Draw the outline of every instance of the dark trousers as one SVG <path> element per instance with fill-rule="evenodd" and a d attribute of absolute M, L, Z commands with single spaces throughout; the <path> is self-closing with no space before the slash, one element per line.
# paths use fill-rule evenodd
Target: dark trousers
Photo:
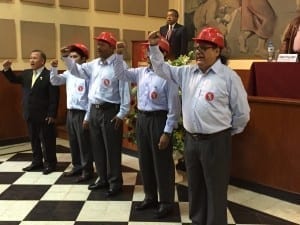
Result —
<path fill-rule="evenodd" d="M 92 149 L 97 173 L 100 178 L 101 179 L 109 182 L 110 188 L 114 189 L 120 188 L 123 183 L 121 167 L 121 156 L 123 133 L 123 128 L 121 125 L 117 130 L 115 127 L 115 123 L 110 121 L 115 117 L 119 110 L 119 105 L 112 106 L 106 109 L 96 108 L 93 104 L 90 113 L 90 132 Z"/>
<path fill-rule="evenodd" d="M 86 112 L 82 110 L 76 110 L 68 110 L 67 119 L 67 125 L 71 155 L 73 167 L 74 170 L 78 171 L 82 171 L 82 175 L 93 174 L 93 163 L 92 148 L 91 150 L 89 131 L 88 129 L 83 129 L 83 123 Z"/>
<path fill-rule="evenodd" d="M 174 202 L 174 198 L 175 172 L 174 163 L 172 155 L 172 142 L 166 149 L 160 150 L 158 148 L 158 144 L 161 136 L 164 130 L 165 125 L 167 117 L 167 113 L 164 115 L 156 115 L 152 116 L 138 113 L 136 128 L 137 142 L 139 153 L 139 162 L 140 170 L 143 182 L 145 195 L 145 199 L 149 199 L 158 200 L 157 191 L 159 194 L 159 198 L 160 202 L 170 203 Z"/>
<path fill-rule="evenodd" d="M 211 137 L 197 138 L 193 138 L 190 134 L 186 134 L 185 139 L 185 149 L 184 149 L 188 179 L 189 201 L 189 210 L 190 218 L 194 224 L 201 225 L 227 225 L 227 190 L 229 181 L 230 171 L 231 147 L 231 133 L 229 129 L 217 135 Z"/>
<path fill-rule="evenodd" d="M 33 155 L 32 164 L 38 165 L 38 164 L 42 165 L 43 163 L 45 167 L 51 166 L 49 167 L 55 167 L 57 163 L 56 152 L 56 134 L 55 125 L 54 123 L 50 124 L 47 124 L 47 121 L 36 121 L 28 119 L 27 122 L 28 129 L 31 142 L 31 144 Z"/>

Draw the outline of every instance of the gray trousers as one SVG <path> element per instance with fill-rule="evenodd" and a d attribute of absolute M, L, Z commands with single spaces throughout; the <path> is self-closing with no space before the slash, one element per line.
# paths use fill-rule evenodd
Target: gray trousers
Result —
<path fill-rule="evenodd" d="M 119 105 L 112 106 L 106 109 L 96 108 L 93 104 L 90 111 L 90 129 L 91 141 L 94 159 L 97 173 L 100 179 L 109 183 L 111 189 L 117 189 L 122 187 L 123 183 L 121 167 L 121 156 L 123 133 L 123 126 L 121 126 L 117 129 L 115 129 L 115 123 L 111 122 L 112 118 L 116 116 L 119 111 Z"/>
<path fill-rule="evenodd" d="M 195 225 L 227 225 L 227 191 L 230 173 L 231 149 L 231 133 L 229 129 L 216 135 L 210 137 L 196 138 L 187 133 L 185 137 L 185 147 L 184 152 L 185 156 L 188 180 L 189 210 L 190 218 Z"/>
<path fill-rule="evenodd" d="M 172 147 L 172 141 L 166 149 L 160 150 L 158 148 L 158 144 L 161 136 L 164 130 L 165 125 L 167 117 L 167 113 L 164 115 L 158 115 L 152 116 L 141 114 L 139 112 L 136 126 L 137 144 L 139 152 L 139 163 L 141 175 L 143 182 L 145 195 L 145 199 L 159 200 L 158 199 L 157 193 L 159 193 L 159 198 L 160 202 L 170 203 L 174 202 L 175 176 L 175 172 L 174 163 L 172 155 L 173 150 Z"/>
<path fill-rule="evenodd" d="M 87 175 L 93 173 L 93 160 L 92 151 L 91 147 L 90 142 L 89 130 L 83 129 L 83 122 L 86 112 L 82 110 L 68 110 L 67 119 L 67 125 L 71 155 L 73 167 L 73 170 L 82 171 L 82 175 Z"/>

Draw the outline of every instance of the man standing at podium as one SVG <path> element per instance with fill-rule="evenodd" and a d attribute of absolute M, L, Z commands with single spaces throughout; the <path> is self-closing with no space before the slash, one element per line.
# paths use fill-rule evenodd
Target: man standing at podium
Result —
<path fill-rule="evenodd" d="M 180 55 L 184 55 L 187 54 L 188 41 L 186 28 L 182 25 L 177 23 L 179 15 L 178 11 L 174 9 L 169 9 L 167 15 L 167 24 L 161 27 L 160 26 L 160 31 L 161 35 L 165 37 L 168 41 L 170 45 L 170 52 L 167 56 L 167 58 L 171 59 L 175 59 L 179 57 Z"/>

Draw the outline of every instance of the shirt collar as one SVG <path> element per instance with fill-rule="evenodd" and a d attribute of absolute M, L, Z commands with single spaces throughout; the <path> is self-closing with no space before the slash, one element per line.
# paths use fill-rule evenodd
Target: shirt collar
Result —
<path fill-rule="evenodd" d="M 35 70 L 37 75 L 38 75 L 43 71 L 45 67 L 43 67 L 45 66 L 41 67 Z"/>
<path fill-rule="evenodd" d="M 219 73 L 221 69 L 222 64 L 220 59 L 216 59 L 218 60 L 209 68 L 205 74 L 207 74 L 211 72 L 215 74 Z M 196 64 L 192 70 L 193 73 L 197 73 L 201 71 L 200 70 L 198 66 Z M 202 71 L 201 73 L 203 73 Z"/>
<path fill-rule="evenodd" d="M 112 62 L 115 58 L 116 57 L 115 54 L 112 54 L 112 55 L 105 59 L 99 58 L 99 64 L 102 65 L 104 64 L 103 61 L 106 61 L 108 65 L 112 63 Z"/>
<path fill-rule="evenodd" d="M 221 70 L 222 64 L 220 59 L 217 59 L 217 60 L 211 67 L 208 71 L 209 73 L 211 71 L 215 73 L 219 73 Z"/>
<path fill-rule="evenodd" d="M 149 67 L 151 66 L 149 64 L 146 68 L 146 72 L 154 72 L 153 68 Z"/>
<path fill-rule="evenodd" d="M 173 25 L 169 24 L 169 28 L 171 26 L 172 31 L 175 27 L 176 23 L 172 24 Z"/>

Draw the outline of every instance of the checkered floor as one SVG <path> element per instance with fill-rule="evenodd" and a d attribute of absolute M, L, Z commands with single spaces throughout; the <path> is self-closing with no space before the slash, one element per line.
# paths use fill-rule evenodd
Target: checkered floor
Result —
<path fill-rule="evenodd" d="M 142 185 L 138 169 L 138 163 L 136 157 L 124 153 L 122 162 L 123 170 L 124 187 L 122 193 L 112 198 L 105 198 L 104 191 L 99 190 L 95 191 L 89 191 L 86 186 L 94 180 L 84 183 L 78 184 L 74 182 L 75 177 L 64 177 L 63 173 L 71 168 L 69 151 L 67 147 L 62 145 L 57 145 L 57 155 L 59 161 L 57 171 L 48 175 L 43 175 L 40 171 L 34 172 L 23 172 L 22 168 L 28 165 L 31 161 L 31 153 L 29 143 L 16 146 L 5 146 L 0 148 L 0 184 L 0 225 L 50 225 L 54 224 L 61 225 L 140 225 L 144 224 L 159 225 L 170 224 L 174 225 L 185 224 L 191 224 L 188 215 L 187 189 L 184 177 L 180 173 L 176 186 L 176 199 L 173 212 L 168 218 L 159 220 L 153 218 L 153 210 L 139 211 L 135 211 L 134 206 L 143 199 Z M 228 219 L 228 224 L 278 224 L 282 225 L 295 224 L 299 224 L 300 206 L 274 199 L 273 200 L 283 205 L 281 210 L 272 212 L 262 209 L 258 209 L 252 208 L 243 204 L 246 198 L 251 202 L 255 196 L 261 198 L 254 205 L 264 204 L 266 200 L 262 199 L 264 197 L 270 201 L 269 196 L 264 196 L 242 189 L 230 185 L 229 192 Z"/>

